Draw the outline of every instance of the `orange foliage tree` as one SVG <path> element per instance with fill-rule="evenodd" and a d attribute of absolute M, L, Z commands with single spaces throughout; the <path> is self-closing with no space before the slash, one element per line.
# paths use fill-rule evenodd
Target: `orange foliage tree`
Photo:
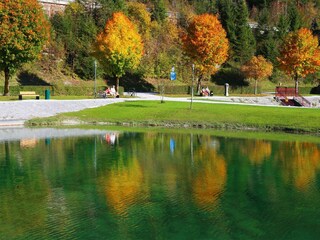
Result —
<path fill-rule="evenodd" d="M 143 184 L 143 173 L 137 158 L 133 158 L 129 160 L 130 165 L 126 166 L 120 161 L 118 166 L 114 166 L 111 170 L 108 176 L 101 179 L 105 187 L 105 193 L 109 203 L 112 206 L 116 213 L 121 214 L 125 213 L 128 209 L 130 205 L 137 201 L 139 196 L 141 196 L 141 187 Z"/>
<path fill-rule="evenodd" d="M 4 91 L 4 95 L 9 95 L 9 82 L 10 78 L 17 68 L 21 67 L 22 64 L 36 59 L 49 38 L 49 24 L 45 16 L 42 8 L 39 4 L 37 0 L 0 0 L 0 70 L 4 72 L 5 76 Z"/>
<path fill-rule="evenodd" d="M 203 14 L 194 17 L 182 38 L 183 42 L 184 50 L 194 63 L 198 76 L 198 87 L 197 85 L 198 92 L 201 85 L 201 81 L 205 73 L 206 74 L 212 74 L 216 73 L 220 65 L 224 63 L 228 59 L 229 42 L 226 36 L 226 32 L 223 28 L 217 17 L 217 16 L 209 14 Z"/>
<path fill-rule="evenodd" d="M 254 56 L 241 67 L 241 71 L 245 76 L 245 77 L 250 79 L 251 78 L 255 80 L 255 87 L 254 94 L 257 94 L 257 80 L 263 78 L 265 78 L 271 76 L 273 69 L 272 63 L 266 60 L 263 56 L 259 55 L 260 56 Z"/>
<path fill-rule="evenodd" d="M 105 28 L 97 37 L 96 41 L 94 45 L 94 55 L 98 60 L 104 67 L 107 73 L 112 76 L 116 77 L 117 81 L 116 84 L 116 88 L 118 91 L 119 83 L 119 78 L 123 76 L 126 71 L 136 68 L 140 62 L 143 54 L 143 45 L 141 37 L 135 25 L 121 12 L 118 12 L 113 14 L 112 18 L 107 22 Z"/>
<path fill-rule="evenodd" d="M 286 37 L 284 41 L 280 52 L 280 56 L 278 59 L 280 64 L 280 68 L 287 74 L 291 76 L 295 82 L 295 90 L 298 94 L 298 77 L 304 77 L 308 74 L 313 73 L 320 70 L 320 50 L 317 37 L 313 36 L 311 31 L 305 28 L 303 28 L 293 32 L 289 33 Z"/>

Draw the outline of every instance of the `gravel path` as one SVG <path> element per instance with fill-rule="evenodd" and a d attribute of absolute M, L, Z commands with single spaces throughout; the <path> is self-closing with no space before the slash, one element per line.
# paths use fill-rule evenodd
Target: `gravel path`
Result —
<path fill-rule="evenodd" d="M 21 125 L 27 120 L 34 118 L 41 117 L 46 117 L 53 116 L 60 113 L 77 111 L 88 108 L 92 108 L 106 105 L 111 104 L 117 102 L 121 102 L 125 100 L 116 98 L 114 99 L 99 99 L 77 100 L 34 100 L 12 101 L 4 101 L 0 102 L 0 126 L 7 125 Z"/>
<path fill-rule="evenodd" d="M 133 100 L 162 100 L 161 96 L 157 94 L 145 93 L 138 93 L 137 98 L 117 98 L 97 99 L 75 100 L 39 100 L 7 101 L 0 101 L 0 126 L 4 126 L 23 125 L 25 121 L 33 118 L 53 116 L 60 113 L 77 111 L 88 108 L 92 108 L 106 105 L 118 102 Z M 195 96 L 194 102 L 220 103 L 223 102 L 229 104 L 250 104 L 268 106 L 279 106 L 279 103 L 275 101 L 271 95 L 264 97 L 223 97 L 221 96 L 205 97 L 200 98 Z M 320 104 L 320 96 L 318 97 L 308 97 L 307 99 L 313 103 L 313 106 L 319 108 Z M 176 98 L 164 97 L 163 101 L 182 101 L 189 102 L 191 98 Z"/>

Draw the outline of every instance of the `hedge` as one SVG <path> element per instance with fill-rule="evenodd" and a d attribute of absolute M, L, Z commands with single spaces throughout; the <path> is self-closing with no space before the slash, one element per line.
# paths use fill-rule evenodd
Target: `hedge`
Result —
<path fill-rule="evenodd" d="M 20 91 L 34 91 L 38 94 L 44 96 L 45 94 L 45 90 L 50 90 L 53 96 L 65 95 L 82 96 L 93 96 L 94 92 L 94 87 L 65 86 L 58 86 L 55 85 L 51 86 L 10 86 L 10 95 L 14 96 L 18 96 Z M 187 85 L 178 85 L 176 86 L 165 86 L 164 90 L 165 94 L 191 94 L 191 87 Z M 254 87 L 250 86 L 240 86 L 242 87 L 229 86 L 229 94 L 254 94 Z M 301 95 L 308 94 L 320 94 L 320 85 L 316 87 L 299 87 L 299 92 Z M 209 89 L 213 92 L 214 95 L 224 95 L 225 87 L 220 85 L 208 85 Z M 123 96 L 124 89 L 121 85 L 119 88 L 119 94 Z M 97 86 L 97 91 L 105 90 L 106 86 Z M 262 89 L 258 86 L 258 93 L 265 92 L 268 90 Z M 0 94 L 3 93 L 3 86 L 0 86 Z M 196 86 L 194 86 L 194 93 L 196 93 Z M 159 86 L 158 88 L 158 92 L 161 92 Z M 275 90 L 271 90 L 272 93 Z"/>
<path fill-rule="evenodd" d="M 190 94 L 191 92 L 191 87 L 186 85 L 180 86 L 181 85 L 177 86 L 166 86 L 164 90 L 165 94 Z M 229 86 L 229 94 L 253 94 L 254 92 L 254 88 L 249 86 L 250 87 L 239 87 Z M 224 86 L 214 85 L 208 85 L 209 89 L 212 91 L 214 95 L 224 95 L 225 89 L 225 87 Z M 196 93 L 196 86 L 194 86 L 194 93 Z M 258 93 L 262 91 L 261 90 L 258 86 Z M 160 88 L 159 86 L 158 91 L 161 92 L 160 90 L 161 86 Z"/>
<path fill-rule="evenodd" d="M 180 86 L 165 86 L 164 93 L 167 94 L 191 94 L 191 87 L 187 85 L 181 85 L 183 86 L 178 85 Z M 229 86 L 229 94 L 254 94 L 254 87 L 252 86 Z M 313 93 L 311 94 L 320 94 L 320 86 L 316 87 L 299 87 L 299 92 L 301 95 Z M 208 85 L 209 89 L 214 92 L 212 93 L 215 95 L 224 95 L 225 91 L 225 86 L 217 85 Z M 258 93 L 267 92 L 274 92 L 276 88 L 272 89 L 263 89 L 260 87 L 258 87 L 257 90 Z M 159 93 L 160 91 L 161 87 L 159 85 L 158 90 Z M 196 92 L 196 86 L 194 86 L 194 92 Z"/>
<path fill-rule="evenodd" d="M 20 91 L 34 91 L 38 94 L 44 96 L 45 94 L 45 90 L 50 90 L 52 96 L 66 95 L 81 96 L 93 96 L 94 94 L 94 87 L 90 87 L 68 86 L 58 86 L 54 85 L 52 86 L 11 86 L 9 90 L 11 96 L 18 96 Z M 97 86 L 97 91 L 105 90 L 107 86 Z M 119 89 L 119 94 L 123 96 L 124 88 L 120 86 Z M 0 85 L 0 94 L 4 92 L 4 87 Z"/>

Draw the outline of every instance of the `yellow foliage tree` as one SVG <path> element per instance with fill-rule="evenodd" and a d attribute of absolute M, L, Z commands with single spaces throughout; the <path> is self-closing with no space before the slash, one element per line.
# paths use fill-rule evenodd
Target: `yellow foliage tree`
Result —
<path fill-rule="evenodd" d="M 254 94 L 257 94 L 257 81 L 262 78 L 265 78 L 271 76 L 273 69 L 272 63 L 266 60 L 263 56 L 259 55 L 260 56 L 255 56 L 253 57 L 241 67 L 241 71 L 245 76 L 245 77 L 250 79 L 251 78 L 255 80 L 255 87 Z"/>
<path fill-rule="evenodd" d="M 304 77 L 309 74 L 320 70 L 320 50 L 317 37 L 313 36 L 311 31 L 305 28 L 303 28 L 293 32 L 289 33 L 285 39 L 282 46 L 278 60 L 280 64 L 280 68 L 287 74 L 292 77 L 295 82 L 295 90 L 298 94 L 298 77 Z"/>
<path fill-rule="evenodd" d="M 145 4 L 136 2 L 129 2 L 127 3 L 128 9 L 128 15 L 132 22 L 138 26 L 139 32 L 142 36 L 144 40 L 149 39 L 151 35 L 151 13 L 147 10 L 147 6 Z"/>
<path fill-rule="evenodd" d="M 212 74 L 216 73 L 220 65 L 224 63 L 228 59 L 229 42 L 226 36 L 226 33 L 217 17 L 217 16 L 209 14 L 203 14 L 194 17 L 182 39 L 183 41 L 184 50 L 186 53 L 192 60 L 198 73 L 198 91 L 201 84 L 201 80 L 204 74 Z"/>
<path fill-rule="evenodd" d="M 117 78 L 116 86 L 117 91 L 119 87 L 119 78 L 123 76 L 126 71 L 136 68 L 139 64 L 143 54 L 143 45 L 141 37 L 135 25 L 121 12 L 118 12 L 113 14 L 112 18 L 107 22 L 105 28 L 97 37 L 96 41 L 94 45 L 94 55 L 106 70 L 107 74 Z"/>

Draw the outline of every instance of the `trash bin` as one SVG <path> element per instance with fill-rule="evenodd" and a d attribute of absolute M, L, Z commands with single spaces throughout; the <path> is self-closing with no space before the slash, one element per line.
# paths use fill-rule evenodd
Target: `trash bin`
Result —
<path fill-rule="evenodd" d="M 45 91 L 45 99 L 48 99 L 46 100 L 50 99 L 50 91 L 51 90 L 47 89 Z"/>
<path fill-rule="evenodd" d="M 225 83 L 225 91 L 224 95 L 227 96 L 229 96 L 229 84 L 227 83 Z"/>

